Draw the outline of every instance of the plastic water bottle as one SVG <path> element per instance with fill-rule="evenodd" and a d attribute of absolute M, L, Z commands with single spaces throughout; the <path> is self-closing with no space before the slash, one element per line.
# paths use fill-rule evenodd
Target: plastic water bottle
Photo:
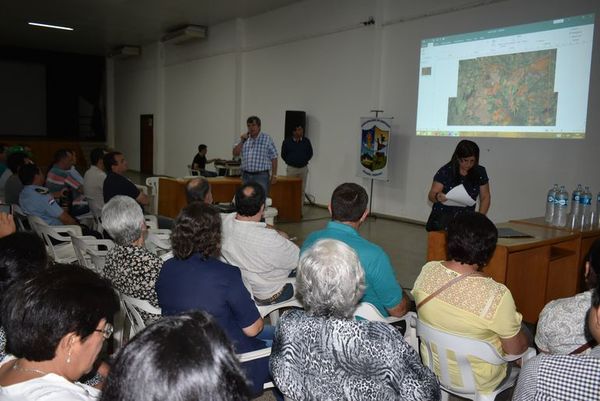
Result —
<path fill-rule="evenodd" d="M 570 212 L 573 217 L 578 216 L 580 209 L 580 198 L 583 192 L 582 184 L 578 184 L 576 188 L 576 189 L 573 190 L 572 197 L 571 212 Z"/>
<path fill-rule="evenodd" d="M 569 195 L 565 188 L 563 184 L 560 189 L 555 199 L 555 204 L 553 220 L 553 225 L 558 227 L 562 227 L 566 226 L 567 221 L 568 207 Z"/>
<path fill-rule="evenodd" d="M 596 213 L 592 222 L 592 228 L 599 228 L 600 226 L 600 191 L 597 195 L 596 209 Z"/>
<path fill-rule="evenodd" d="M 579 212 L 581 215 L 581 230 L 589 230 L 591 227 L 591 223 L 590 219 L 592 210 L 592 194 L 589 187 L 586 186 L 580 197 L 580 208 Z"/>
<path fill-rule="evenodd" d="M 552 224 L 554 213 L 554 205 L 555 199 L 559 191 L 558 184 L 554 184 L 553 188 L 551 188 L 548 192 L 546 200 L 545 222 Z M 600 198 L 600 192 L 599 194 L 599 200 Z"/>

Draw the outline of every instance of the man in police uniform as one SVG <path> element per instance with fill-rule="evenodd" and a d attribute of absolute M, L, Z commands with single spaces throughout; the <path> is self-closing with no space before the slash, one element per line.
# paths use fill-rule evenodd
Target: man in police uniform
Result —
<path fill-rule="evenodd" d="M 19 170 L 18 174 L 20 179 L 24 185 L 24 187 L 19 197 L 19 203 L 24 212 L 29 215 L 33 215 L 39 217 L 50 225 L 79 225 L 79 222 L 75 219 L 58 204 L 47 188 L 43 187 L 44 182 L 44 178 L 38 166 L 34 164 L 25 164 Z"/>

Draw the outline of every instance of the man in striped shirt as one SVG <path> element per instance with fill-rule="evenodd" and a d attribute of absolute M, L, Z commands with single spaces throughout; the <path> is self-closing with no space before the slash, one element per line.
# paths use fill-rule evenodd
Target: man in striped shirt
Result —
<path fill-rule="evenodd" d="M 73 157 L 70 151 L 65 149 L 61 149 L 55 152 L 54 160 L 54 164 L 47 174 L 46 181 L 46 187 L 52 192 L 58 192 L 65 188 L 70 195 L 66 195 L 69 200 L 69 211 L 72 216 L 79 216 L 89 212 L 89 206 L 83 195 L 83 185 L 69 173 L 73 164 Z"/>

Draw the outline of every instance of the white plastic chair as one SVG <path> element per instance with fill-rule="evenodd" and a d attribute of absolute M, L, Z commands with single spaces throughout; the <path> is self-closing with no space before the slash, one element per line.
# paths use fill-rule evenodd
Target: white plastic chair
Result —
<path fill-rule="evenodd" d="M 191 164 L 188 164 L 187 166 L 188 172 L 188 176 L 191 177 L 196 177 L 200 176 L 200 170 L 194 169 L 193 169 Z"/>
<path fill-rule="evenodd" d="M 289 277 L 285 282 L 293 285 L 294 289 L 294 293 L 293 297 L 285 301 L 279 303 L 268 305 L 256 305 L 261 317 L 266 318 L 264 317 L 269 316 L 270 321 L 271 325 L 276 325 L 279 319 L 280 313 L 280 309 L 285 308 L 292 307 L 303 308 L 303 306 L 297 298 L 296 295 L 296 277 Z M 251 286 L 245 281 L 243 275 L 242 277 L 244 284 L 250 293 L 254 296 L 251 290 Z"/>
<path fill-rule="evenodd" d="M 154 230 L 159 229 L 158 223 L 158 219 L 155 215 L 145 214 L 144 213 L 144 217 L 145 223 L 148 229 L 150 229 Z"/>
<path fill-rule="evenodd" d="M 257 308 L 262 318 L 269 316 L 270 321 L 271 325 L 277 325 L 280 315 L 280 309 L 292 307 L 303 308 L 303 306 L 295 296 L 283 302 L 270 305 L 257 305 Z"/>
<path fill-rule="evenodd" d="M 147 187 L 149 188 L 149 195 L 152 196 L 152 213 L 157 214 L 158 214 L 158 207 L 159 185 L 159 177 L 148 177 L 145 182 Z"/>
<path fill-rule="evenodd" d="M 78 236 L 82 236 L 81 227 L 76 225 L 69 225 L 51 226 L 37 216 L 29 215 L 28 221 L 33 230 L 43 239 L 49 256 L 57 263 L 72 263 L 78 261 L 71 239 L 71 235 Z M 60 241 L 60 244 L 53 244 L 52 239 L 56 241 Z"/>
<path fill-rule="evenodd" d="M 88 268 L 95 271 L 104 277 L 104 267 L 106 256 L 109 250 L 114 247 L 114 243 L 110 240 L 103 239 L 101 240 L 91 236 L 84 236 L 80 237 L 76 236 L 71 236 L 72 242 L 79 263 Z M 105 247 L 107 249 L 98 249 L 101 247 Z"/>
<path fill-rule="evenodd" d="M 125 315 L 130 325 L 129 332 L 129 338 L 133 337 L 137 333 L 145 328 L 146 324 L 140 313 L 142 311 L 154 315 L 161 316 L 161 309 L 153 306 L 146 300 L 142 300 L 122 294 L 120 296 L 125 314 Z"/>
<path fill-rule="evenodd" d="M 242 363 L 270 356 L 271 354 L 271 348 L 266 348 L 239 354 L 237 354 L 239 361 Z M 267 389 L 274 388 L 273 381 L 265 383 L 264 382 L 263 389 Z"/>
<path fill-rule="evenodd" d="M 418 352 L 419 351 L 418 340 L 416 330 L 416 324 L 417 316 L 415 312 L 409 312 L 402 317 L 396 317 L 392 316 L 384 317 L 373 304 L 366 302 L 360 302 L 357 306 L 353 314 L 354 318 L 359 317 L 371 321 L 384 322 L 390 324 L 402 321 L 406 321 L 406 330 L 404 336 L 405 341 Z"/>
<path fill-rule="evenodd" d="M 22 210 L 18 204 L 11 204 L 13 215 L 18 231 L 31 231 L 26 227 L 24 222 L 27 221 L 27 216 Z"/>
<path fill-rule="evenodd" d="M 484 341 L 453 334 L 444 333 L 417 319 L 416 326 L 416 332 L 427 352 L 427 365 L 438 377 L 442 391 L 442 400 L 448 401 L 449 393 L 472 400 L 481 401 L 493 401 L 499 393 L 515 385 L 520 368 L 512 367 L 508 378 L 503 381 L 501 385 L 489 394 L 482 394 L 478 392 L 475 380 L 468 357 L 475 357 L 493 365 L 500 365 L 523 358 L 523 364 L 536 355 L 532 347 L 520 355 L 500 355 L 492 345 Z M 459 369 L 459 373 L 461 377 L 462 387 L 457 386 L 451 382 L 450 377 L 447 358 L 448 352 L 453 353 Z M 434 354 L 439 362 L 439 376 L 434 367 Z"/>
<path fill-rule="evenodd" d="M 167 229 L 148 229 L 148 234 L 144 244 L 144 247 L 150 251 L 158 256 L 168 252 L 172 249 L 170 241 L 171 230 Z"/>

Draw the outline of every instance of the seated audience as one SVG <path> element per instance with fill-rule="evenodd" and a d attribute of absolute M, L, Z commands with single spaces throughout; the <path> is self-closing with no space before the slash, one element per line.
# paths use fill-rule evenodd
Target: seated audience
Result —
<path fill-rule="evenodd" d="M 117 195 L 105 204 L 102 211 L 102 218 L 103 226 L 115 243 L 115 247 L 109 250 L 104 267 L 104 276 L 111 280 L 116 290 L 125 295 L 140 299 L 149 301 L 153 306 L 158 307 L 158 300 L 155 288 L 155 284 L 162 265 L 162 260 L 144 247 L 144 236 L 146 229 L 144 218 L 141 208 L 131 197 Z M 157 319 L 157 317 L 142 311 L 142 318 L 147 321 Z"/>
<path fill-rule="evenodd" d="M 7 351 L 10 355 L 0 364 L 0 399 L 16 399 L 30 401 L 68 401 L 95 400 L 100 392 L 94 388 L 74 381 L 91 370 L 104 342 L 112 333 L 112 319 L 119 307 L 118 300 L 108 281 L 91 271 L 76 265 L 57 265 L 52 268 L 41 271 L 32 278 L 12 285 L 4 296 L 0 315 L 7 334 Z"/>
<path fill-rule="evenodd" d="M 291 272 L 296 268 L 299 256 L 299 247 L 290 241 L 284 233 L 279 232 L 261 221 L 264 210 L 266 197 L 263 187 L 255 182 L 250 182 L 239 187 L 235 195 L 235 206 L 237 212 L 228 214 L 223 217 L 223 234 L 222 257 L 227 263 L 240 267 L 244 281 L 248 284 L 257 304 L 262 305 L 274 304 L 292 298 L 294 291 L 292 284 L 286 282 Z"/>
<path fill-rule="evenodd" d="M 174 257 L 165 262 L 158 278 L 156 286 L 159 302 L 163 315 L 167 316 L 194 310 L 202 310 L 212 315 L 233 344 L 236 354 L 257 350 L 266 347 L 266 343 L 257 337 L 261 332 L 261 338 L 272 341 L 272 334 L 267 331 L 263 332 L 263 321 L 243 282 L 238 268 L 222 262 L 218 259 L 221 241 L 221 219 L 218 211 L 211 206 L 197 201 L 185 206 L 177 217 L 171 237 L 171 241 Z M 268 357 L 244 363 L 243 367 L 248 377 L 252 382 L 252 394 L 261 394 L 263 383 L 270 380 L 268 365 Z"/>
<path fill-rule="evenodd" d="M 104 163 L 103 158 L 106 152 L 103 148 L 96 148 L 91 151 L 90 157 L 91 163 L 90 168 L 84 173 L 83 182 L 84 194 L 89 204 L 90 209 L 94 216 L 100 216 L 104 205 L 103 186 L 106 175 L 104 168 Z"/>
<path fill-rule="evenodd" d="M 107 175 L 103 185 L 103 197 L 105 203 L 117 195 L 123 195 L 131 197 L 142 206 L 149 205 L 149 197 L 137 188 L 135 184 L 124 175 L 128 168 L 127 162 L 123 154 L 119 152 L 110 152 L 105 154 L 103 159 L 104 167 Z"/>
<path fill-rule="evenodd" d="M 77 225 L 80 223 L 74 218 L 58 204 L 50 192 L 48 188 L 44 187 L 44 178 L 38 166 L 34 164 L 24 164 L 19 171 L 19 177 L 24 186 L 19 198 L 19 204 L 25 214 L 32 215 L 39 217 L 50 225 Z"/>
<path fill-rule="evenodd" d="M 204 178 L 196 178 L 189 181 L 186 186 L 186 194 L 188 203 L 192 202 L 197 201 L 209 204 L 213 204 L 213 199 L 209 182 Z"/>
<path fill-rule="evenodd" d="M 305 309 L 285 312 L 278 323 L 272 349 L 271 368 L 276 386 L 287 396 L 296 401 L 321 400 L 396 400 L 432 401 L 440 399 L 440 389 L 435 375 L 422 364 L 417 353 L 403 338 L 399 330 L 386 323 L 352 319 L 353 312 L 362 296 L 365 286 L 365 275 L 356 252 L 343 242 L 329 239 L 316 241 L 301 257 L 297 274 L 297 289 Z"/>
<path fill-rule="evenodd" d="M 423 266 L 422 270 L 414 284 L 413 293 L 417 307 L 419 319 L 433 327 L 452 334 L 457 334 L 488 342 L 501 353 L 514 354 L 524 353 L 528 346 L 528 338 L 521 326 L 522 315 L 516 311 L 515 303 L 508 288 L 479 272 L 489 261 L 496 247 L 497 237 L 497 229 L 485 215 L 471 211 L 467 211 L 456 216 L 447 231 L 447 261 L 432 261 Z M 478 390 L 483 393 L 490 392 L 500 384 L 507 374 L 507 365 L 493 365 L 473 359 L 471 365 Z M 451 361 L 450 376 L 452 380 L 456 380 L 458 366 Z M 425 359 L 427 354 L 422 346 L 421 356 Z M 449 283 L 448 287 L 442 288 Z"/>
<path fill-rule="evenodd" d="M 4 202 L 8 204 L 19 204 L 19 197 L 23 187 L 21 180 L 19 179 L 18 172 L 21 166 L 27 163 L 33 163 L 24 152 L 16 152 L 9 155 L 7 159 L 7 164 L 12 174 L 7 180 L 5 184 L 5 195 Z"/>
<path fill-rule="evenodd" d="M 108 377 L 101 401 L 166 400 L 215 401 L 245 401 L 249 399 L 249 392 L 245 379 L 231 345 L 218 325 L 208 314 L 201 312 L 191 312 L 182 315 L 167 317 L 143 330 L 119 352 Z"/>
<path fill-rule="evenodd" d="M 218 159 L 213 159 L 207 160 L 206 155 L 207 151 L 207 147 L 204 143 L 198 146 L 198 153 L 194 157 L 192 164 L 192 170 L 196 170 L 200 172 L 200 175 L 207 177 L 215 177 L 218 175 L 214 172 L 206 170 L 206 165 L 214 162 Z"/>
<path fill-rule="evenodd" d="M 587 354 L 596 342 L 587 331 L 585 318 L 590 305 L 593 290 L 597 286 L 600 275 L 600 240 L 596 240 L 592 246 L 587 256 L 585 264 L 585 277 L 587 286 L 589 290 L 568 298 L 553 300 L 546 305 L 540 314 L 536 330 L 535 342 L 540 352 L 556 354 Z"/>
<path fill-rule="evenodd" d="M 369 214 L 368 206 L 368 196 L 363 187 L 353 183 L 345 183 L 338 186 L 332 194 L 329 210 L 332 220 L 327 225 L 325 229 L 311 233 L 304 241 L 301 252 L 303 252 L 320 239 L 330 238 L 344 242 L 358 254 L 362 266 L 365 272 L 366 289 L 361 302 L 368 302 L 374 305 L 383 316 L 404 316 L 409 309 L 409 302 L 397 280 L 388 255 L 381 247 L 361 237 L 358 230 Z"/>
<path fill-rule="evenodd" d="M 521 370 L 516 388 L 513 397 L 513 401 L 528 401 L 541 400 L 564 401 L 588 401 L 600 399 L 600 346 L 595 345 L 588 355 L 550 355 L 542 353 L 528 362 Z M 584 319 L 591 335 L 595 340 L 597 344 L 600 340 L 600 287 L 598 283 L 592 294 L 591 303 L 587 318 Z M 595 256 L 599 256 L 596 250 Z"/>
<path fill-rule="evenodd" d="M 57 150 L 54 156 L 54 164 L 48 172 L 46 179 L 46 187 L 52 192 L 58 192 L 65 189 L 69 199 L 69 212 L 74 216 L 79 216 L 89 212 L 89 207 L 83 195 L 83 189 L 82 182 L 80 182 L 71 174 L 71 170 L 74 164 L 73 155 L 69 150 L 65 149 Z"/>

